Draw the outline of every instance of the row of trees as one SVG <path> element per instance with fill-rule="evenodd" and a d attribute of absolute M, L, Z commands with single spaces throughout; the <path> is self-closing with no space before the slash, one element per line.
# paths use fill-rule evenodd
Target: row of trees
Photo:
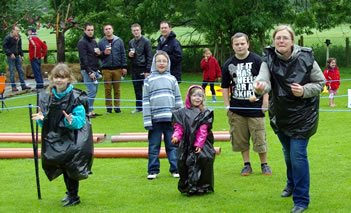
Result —
<path fill-rule="evenodd" d="M 241 31 L 250 35 L 253 47 L 260 48 L 270 43 L 269 32 L 278 24 L 283 23 L 292 24 L 298 34 L 309 33 L 314 29 L 323 30 L 331 28 L 344 23 L 351 23 L 351 1 L 347 0 L 276 0 L 272 1 L 260 0 L 167 0 L 108 0 L 104 1 L 88 0 L 7 0 L 0 5 L 0 13 L 2 20 L 2 30 L 0 34 L 2 39 L 14 23 L 24 28 L 35 25 L 50 28 L 56 34 L 57 38 L 58 61 L 65 61 L 64 53 L 65 47 L 75 48 L 78 40 L 82 34 L 81 29 L 84 23 L 93 23 L 97 29 L 102 29 L 102 24 L 111 23 L 115 29 L 115 33 L 126 41 L 130 38 L 130 24 L 139 23 L 143 28 L 144 33 L 151 34 L 158 31 L 160 21 L 168 20 L 175 26 L 187 26 L 204 35 L 207 43 L 215 45 L 215 53 L 220 59 L 230 46 L 230 37 L 236 32 Z M 102 31 L 97 31 L 96 36 L 102 36 Z"/>

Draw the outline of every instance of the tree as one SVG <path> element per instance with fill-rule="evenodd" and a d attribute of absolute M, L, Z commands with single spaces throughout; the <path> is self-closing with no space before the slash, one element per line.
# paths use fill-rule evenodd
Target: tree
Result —
<path fill-rule="evenodd" d="M 0 41 L 10 32 L 13 26 L 18 26 L 21 30 L 25 29 L 29 26 L 33 26 L 40 25 L 39 21 L 43 13 L 43 9 L 45 6 L 45 0 L 24 0 L 20 1 L 12 0 L 1 1 L 0 8 Z"/>
<path fill-rule="evenodd" d="M 297 4 L 300 9 L 296 11 L 296 18 L 294 21 L 294 25 L 297 29 L 297 33 L 311 33 L 311 29 L 316 29 L 320 31 L 326 30 L 348 22 L 351 20 L 351 16 L 350 12 L 351 8 L 351 1 L 347 0 L 303 0 L 305 1 L 300 0 L 294 3 Z"/>
<path fill-rule="evenodd" d="M 197 9 L 196 18 L 194 22 L 194 27 L 205 35 L 207 42 L 211 44 L 215 44 L 217 52 L 218 50 L 220 60 L 223 61 L 226 56 L 228 48 L 231 54 L 231 36 L 238 32 L 243 32 L 249 35 L 251 42 L 255 39 L 259 41 L 261 49 L 265 44 L 265 38 L 270 30 L 278 23 L 292 23 L 292 8 L 289 0 L 266 1 L 258 0 L 251 0 L 247 1 L 237 0 L 228 1 L 222 0 L 203 0 L 201 1 L 197 1 L 196 5 Z"/>
<path fill-rule="evenodd" d="M 75 9 L 72 6 L 72 0 L 49 0 L 49 10 L 43 18 L 43 20 L 46 24 L 45 23 L 45 27 L 53 30 L 56 34 L 57 62 L 65 62 L 65 33 L 69 30 L 73 28 L 77 28 L 78 26 L 72 14 Z"/>

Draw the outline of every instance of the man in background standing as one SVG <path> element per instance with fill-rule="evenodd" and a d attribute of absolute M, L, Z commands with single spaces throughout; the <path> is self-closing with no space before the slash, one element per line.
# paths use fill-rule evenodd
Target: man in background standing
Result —
<path fill-rule="evenodd" d="M 105 102 L 108 114 L 112 113 L 112 85 L 114 92 L 114 111 L 117 113 L 121 113 L 120 106 L 120 86 L 121 76 L 126 76 L 127 72 L 126 52 L 125 51 L 123 42 L 120 38 L 113 34 L 113 27 L 109 24 L 105 24 L 103 28 L 105 36 L 100 40 L 98 44 L 101 51 L 101 57 L 100 55 L 105 91 Z"/>
<path fill-rule="evenodd" d="M 79 56 L 80 60 L 81 72 L 84 82 L 86 85 L 88 98 L 89 110 L 88 116 L 91 118 L 96 118 L 94 117 L 101 115 L 94 112 L 93 111 L 94 100 L 96 96 L 98 88 L 98 81 L 99 77 L 98 68 L 98 57 L 100 53 L 97 43 L 94 37 L 94 26 L 91 24 L 84 24 L 84 33 L 83 37 L 79 40 L 78 45 Z"/>
<path fill-rule="evenodd" d="M 29 59 L 31 63 L 31 67 L 37 84 L 36 87 L 37 90 L 44 88 L 44 83 L 41 70 L 41 61 L 45 56 L 47 52 L 47 45 L 40 40 L 37 35 L 36 30 L 35 28 L 31 27 L 27 30 L 27 32 L 29 43 Z"/>
<path fill-rule="evenodd" d="M 132 24 L 131 27 L 131 31 L 134 37 L 134 38 L 129 41 L 128 56 L 132 63 L 132 77 L 135 95 L 136 97 L 136 109 L 130 112 L 133 113 L 137 113 L 142 111 L 142 99 L 143 91 L 142 93 L 143 85 L 143 81 L 150 73 L 151 66 L 152 60 L 152 48 L 150 40 L 141 35 L 141 28 L 139 24 Z"/>
<path fill-rule="evenodd" d="M 172 27 L 170 23 L 166 21 L 162 21 L 160 24 L 160 29 L 161 35 L 158 40 L 158 43 L 157 50 L 161 50 L 165 51 L 169 55 L 171 62 L 171 74 L 176 77 L 176 78 L 179 84 L 181 80 L 181 62 L 183 57 L 182 48 L 179 42 L 176 38 L 176 34 L 172 31 Z"/>
<path fill-rule="evenodd" d="M 24 57 L 22 49 L 22 43 L 21 39 L 20 34 L 19 35 L 20 30 L 17 26 L 13 26 L 10 34 L 6 36 L 3 40 L 3 50 L 7 56 L 8 66 L 9 64 L 10 79 L 13 93 L 19 90 L 16 88 L 15 77 L 15 73 L 14 71 L 15 67 L 16 67 L 21 84 L 22 90 L 32 89 L 31 88 L 25 85 L 24 78 L 24 73 L 22 64 L 24 61 Z"/>

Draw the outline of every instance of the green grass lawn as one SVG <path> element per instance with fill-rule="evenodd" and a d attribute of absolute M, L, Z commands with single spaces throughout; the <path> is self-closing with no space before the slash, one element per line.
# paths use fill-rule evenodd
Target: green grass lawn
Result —
<path fill-rule="evenodd" d="M 303 35 L 304 37 L 304 45 L 307 46 L 311 46 L 315 44 L 325 45 L 326 38 L 327 39 L 331 40 L 331 46 L 335 46 L 339 45 L 340 46 L 344 46 L 346 45 L 345 41 L 347 37 L 350 38 L 351 36 L 351 32 L 350 25 L 348 25 L 344 24 L 329 30 L 326 30 L 322 32 L 316 31 L 318 30 L 313 30 L 313 34 L 309 35 Z M 297 39 L 301 38 L 299 37 L 299 35 Z"/>
<path fill-rule="evenodd" d="M 216 157 L 214 167 L 215 173 L 215 192 L 204 196 L 188 197 L 180 194 L 177 189 L 177 180 L 171 177 L 168 171 L 169 165 L 166 159 L 161 159 L 161 173 L 156 180 L 150 181 L 146 179 L 147 171 L 147 159 L 94 159 L 93 174 L 86 180 L 80 182 L 80 194 L 82 203 L 76 207 L 62 208 L 60 200 L 64 195 L 65 189 L 62 176 L 50 183 L 40 168 L 41 187 L 43 200 L 37 200 L 33 159 L 0 160 L 0 181 L 2 189 L 0 195 L 0 212 L 288 212 L 293 206 L 292 198 L 281 198 L 280 194 L 285 185 L 285 165 L 280 143 L 270 127 L 267 118 L 267 137 L 269 146 L 268 161 L 273 171 L 273 176 L 267 177 L 261 174 L 258 155 L 252 152 L 251 160 L 254 173 L 247 177 L 241 177 L 239 173 L 243 165 L 240 153 L 232 153 L 230 142 L 215 142 L 215 146 L 222 147 L 222 153 Z M 312 137 L 308 148 L 311 174 L 311 188 L 310 193 L 311 203 L 307 212 L 351 212 L 351 207 L 349 203 L 351 192 L 350 175 L 351 171 L 350 139 L 351 112 L 334 111 L 336 112 L 320 111 L 319 128 L 316 135 Z M 105 109 L 97 107 L 96 112 L 104 114 L 92 120 L 93 132 L 98 133 L 107 133 L 108 137 L 124 132 L 144 132 L 141 114 L 130 114 L 131 108 L 123 108 L 121 114 L 105 114 Z M 0 132 L 30 132 L 28 108 L 0 112 Z M 213 130 L 218 131 L 229 129 L 224 109 L 214 108 L 215 116 Z M 108 141 L 96 145 L 96 147 L 121 147 L 138 146 L 147 147 L 147 142 L 122 143 L 114 144 Z M 6 101 L 7 107 L 26 106 L 30 103 L 35 104 L 35 97 L 26 98 Z M 121 99 L 135 99 L 131 82 L 121 84 Z M 337 106 L 334 110 L 347 110 L 347 97 L 340 97 L 335 100 Z M 347 95 L 347 89 L 351 87 L 351 80 L 341 81 L 341 87 L 338 95 Z M 197 74 L 184 74 L 184 81 L 201 81 L 201 76 Z M 31 144 L 7 143 L 0 143 L 0 147 L 31 147 Z M 341 79 L 351 79 L 351 69 L 341 68 Z M 329 109 L 327 95 L 323 95 L 321 100 L 320 109 Z M 189 83 L 181 83 L 180 87 L 184 99 Z M 104 88 L 100 85 L 97 98 L 104 98 Z M 136 103 L 123 101 L 121 107 L 133 107 Z M 104 102 L 97 100 L 95 106 L 104 108 Z M 207 104 L 208 107 L 224 106 L 221 102 L 217 104 Z M 85 89 L 83 85 L 76 86 Z"/>

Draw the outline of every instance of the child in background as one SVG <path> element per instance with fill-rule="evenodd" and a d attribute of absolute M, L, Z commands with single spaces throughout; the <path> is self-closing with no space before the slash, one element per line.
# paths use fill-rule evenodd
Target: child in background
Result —
<path fill-rule="evenodd" d="M 203 82 L 202 87 L 205 91 L 205 89 L 208 83 L 210 83 L 210 87 L 212 94 L 212 101 L 216 101 L 216 93 L 214 87 L 214 83 L 218 77 L 218 82 L 222 81 L 221 80 L 221 69 L 215 57 L 213 57 L 211 52 L 209 48 L 204 48 L 203 50 L 203 54 L 204 58 L 201 61 L 200 66 L 203 71 Z"/>
<path fill-rule="evenodd" d="M 340 84 L 340 78 L 339 69 L 336 64 L 336 59 L 334 58 L 329 58 L 327 61 L 327 67 L 324 71 L 324 75 L 327 82 L 326 83 L 327 89 L 328 87 L 329 97 L 329 105 L 330 107 L 334 107 L 336 106 L 334 103 L 334 95 L 338 94 L 337 93 L 337 89 L 339 88 Z"/>
<path fill-rule="evenodd" d="M 177 144 L 179 143 L 178 156 L 178 170 L 180 175 L 180 179 L 178 185 L 178 190 L 182 193 L 186 193 L 190 196 L 196 194 L 203 194 L 209 191 L 214 192 L 214 183 L 213 166 L 215 155 L 215 151 L 213 147 L 214 140 L 212 132 L 213 116 L 213 111 L 205 108 L 204 104 L 205 98 L 204 90 L 199 86 L 194 85 L 194 86 L 189 87 L 185 102 L 187 106 L 174 112 L 173 111 L 174 131 L 172 138 L 172 143 Z"/>
<path fill-rule="evenodd" d="M 148 139 L 149 143 L 148 154 L 148 174 L 147 179 L 151 180 L 156 178 L 160 171 L 160 163 L 158 158 L 160 151 L 162 133 L 164 136 L 166 151 L 170 165 L 170 171 L 173 177 L 179 178 L 177 166 L 177 146 L 171 143 L 171 139 L 173 131 L 172 122 L 172 111 L 182 107 L 183 104 L 178 84 L 176 78 L 170 74 L 170 68 L 171 64 L 168 54 L 163 51 L 157 51 L 153 59 L 151 67 L 151 75 L 146 78 L 144 82 L 143 97 L 143 110 L 144 126 L 148 131 Z"/>
<path fill-rule="evenodd" d="M 66 195 L 62 200 L 64 207 L 76 205 L 80 203 L 80 199 L 78 195 L 79 184 L 79 180 L 86 179 L 91 172 L 91 168 L 93 160 L 93 145 L 91 124 L 86 112 L 88 112 L 88 99 L 86 93 L 80 90 L 73 88 L 72 82 L 74 78 L 69 68 L 66 64 L 60 63 L 52 70 L 49 79 L 51 82 L 49 89 L 49 95 L 46 91 L 42 91 L 39 96 L 39 108 L 38 113 L 32 115 L 32 119 L 37 121 L 42 128 L 42 147 L 41 152 L 42 166 L 47 176 L 50 181 L 63 174 L 65 184 L 67 190 Z"/>

